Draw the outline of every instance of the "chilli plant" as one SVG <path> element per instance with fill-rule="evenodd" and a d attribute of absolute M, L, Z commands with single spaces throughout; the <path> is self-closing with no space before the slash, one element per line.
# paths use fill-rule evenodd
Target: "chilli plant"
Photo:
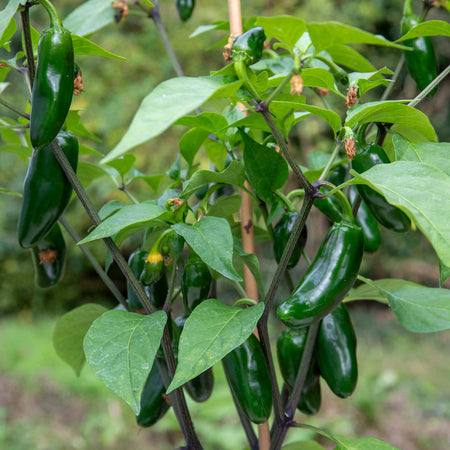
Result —
<path fill-rule="evenodd" d="M 208 448 L 208 442 L 199 442 L 184 393 L 201 403 L 209 398 L 214 386 L 212 366 L 221 362 L 250 449 L 280 449 L 290 427 L 308 428 L 334 442 L 337 449 L 395 448 L 371 436 L 349 441 L 307 424 L 296 411 L 309 415 L 320 412 L 322 379 L 338 397 L 346 398 L 355 391 L 357 380 L 356 339 L 346 302 L 371 297 L 389 305 L 402 326 L 417 333 L 436 332 L 450 327 L 450 292 L 441 287 L 450 274 L 450 143 L 440 142 L 427 116 L 417 108 L 423 98 L 433 96 L 450 69 L 438 70 L 431 36 L 450 36 L 450 23 L 424 19 L 432 7 L 450 8 L 445 2 L 406 2 L 397 42 L 339 22 L 306 22 L 300 17 L 289 16 L 241 18 L 239 1 L 229 1 L 229 20 L 198 28 L 194 34 L 223 30 L 225 64 L 207 76 L 184 77 L 160 17 L 158 2 L 90 0 L 73 10 L 63 22 L 50 0 L 9 0 L 0 15 L 0 45 L 8 51 L 20 17 L 23 50 L 0 63 L 0 103 L 18 117 L 2 120 L 2 150 L 30 157 L 22 194 L 3 188 L 2 192 L 22 197 L 18 234 L 18 244 L 32 253 L 36 284 L 44 289 L 56 285 L 62 276 L 66 251 L 61 226 L 76 242 L 118 301 L 118 307 L 109 311 L 97 304 L 85 304 L 64 315 L 57 324 L 54 336 L 55 351 L 79 373 L 86 360 L 101 381 L 132 408 L 139 426 L 152 427 L 172 406 L 188 449 Z M 91 136 L 71 107 L 72 97 L 83 92 L 82 70 L 74 61 L 79 54 L 119 58 L 84 37 L 114 21 L 125 20 L 130 12 L 155 21 L 178 76 L 162 82 L 144 98 L 122 140 L 99 161 L 98 170 L 109 173 L 126 196 L 126 202 L 110 201 L 97 212 L 86 192 L 86 162 L 78 164 L 78 154 L 93 153 L 77 141 Z M 358 274 L 366 252 L 376 252 L 381 243 L 380 226 L 398 233 L 398 239 L 408 239 L 408 229 L 419 229 L 432 245 L 439 259 L 440 289 L 396 279 L 371 280 Z M 129 183 L 144 178 L 156 192 L 163 176 L 137 171 L 132 150 L 174 125 L 188 127 L 179 142 L 179 154 L 167 173 L 171 181 L 156 200 L 137 201 Z M 293 154 L 289 136 L 298 123 L 312 117 L 323 120 L 335 140 L 328 153 L 308 149 L 308 166 L 300 165 Z M 325 215 L 331 225 L 311 260 L 304 251 L 313 207 Z M 94 227 L 82 239 L 62 214 L 72 197 L 83 205 Z M 397 69 L 376 68 L 354 44 L 379 46 L 399 57 Z M 256 242 L 272 242 L 276 270 L 264 284 L 255 250 Z M 5 100 L 9 74 L 20 72 L 29 94 L 19 106 Z M 409 72 L 419 91 L 414 99 L 389 99 L 403 69 Z M 126 299 L 106 273 L 114 260 L 127 280 Z M 30 24 L 30 7 L 48 13 L 49 27 L 40 33 Z M 94 259 L 87 244 L 102 239 L 107 248 L 106 270 Z M 126 260 L 120 250 L 122 242 L 139 231 L 144 241 Z M 267 322 L 271 313 L 279 321 L 275 360 Z M 195 1 L 175 1 L 182 21 L 194 14 Z M 225 282 L 233 286 L 239 299 L 231 306 L 220 299 Z M 308 268 L 298 281 L 288 274 L 303 257 Z M 289 287 L 290 295 L 274 306 L 274 297 L 281 282 Z M 200 169 L 198 151 L 205 147 L 210 169 Z M 207 111 L 212 99 L 221 99 L 222 110 Z M 299 443 L 297 448 L 323 448 L 312 441 Z M 381 95 L 377 101 L 366 101 L 368 93 Z"/>

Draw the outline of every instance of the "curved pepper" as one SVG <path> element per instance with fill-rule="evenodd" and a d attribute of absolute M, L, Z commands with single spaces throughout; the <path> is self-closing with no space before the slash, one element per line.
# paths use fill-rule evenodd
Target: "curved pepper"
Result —
<path fill-rule="evenodd" d="M 232 351 L 223 358 L 224 369 L 229 377 L 231 387 L 241 408 L 250 421 L 258 424 L 267 421 L 270 415 L 272 406 L 272 389 L 269 371 L 262 348 L 257 338 L 252 334 L 244 343 Z"/>
<path fill-rule="evenodd" d="M 282 331 L 277 340 L 277 352 L 280 369 L 288 390 L 292 390 L 298 372 L 305 346 L 308 332 L 308 328 L 300 329 L 287 329 Z M 309 367 L 305 381 L 297 407 L 301 411 L 306 414 L 313 415 L 319 411 L 321 403 L 321 397 L 320 378 L 316 366 L 315 358 L 313 358 Z"/>
<path fill-rule="evenodd" d="M 358 192 L 366 203 L 369 209 L 378 222 L 385 227 L 396 232 L 405 232 L 409 230 L 410 226 L 410 220 L 401 210 L 390 204 L 386 201 L 384 197 L 366 185 L 357 185 Z M 352 166 L 358 173 L 362 173 L 377 164 L 390 163 L 389 159 L 383 149 L 380 145 L 372 144 L 361 147 L 358 142 L 356 149 L 356 154 L 352 161 Z"/>
<path fill-rule="evenodd" d="M 190 254 L 183 271 L 181 288 L 183 297 L 184 303 L 189 309 L 193 309 L 204 300 L 208 298 L 212 282 L 212 278 L 207 265 L 191 250 Z"/>
<path fill-rule="evenodd" d="M 403 45 L 410 47 L 413 51 L 404 51 L 405 59 L 408 71 L 416 83 L 418 89 L 422 90 L 432 82 L 437 76 L 437 63 L 433 44 L 428 36 L 423 36 L 412 39 L 404 40 Z M 412 0 L 405 0 L 403 15 L 401 22 L 401 30 L 403 36 L 411 29 L 421 22 L 421 18 L 414 13 L 412 7 Z M 437 92 L 437 85 L 427 96 L 431 97 Z"/>
<path fill-rule="evenodd" d="M 302 327 L 310 324 L 315 320 L 322 318 L 337 306 L 352 286 L 358 274 L 362 258 L 364 246 L 363 234 L 360 228 L 346 222 L 341 222 L 333 225 L 328 231 L 322 243 L 314 260 L 305 275 L 289 298 L 280 304 L 277 311 L 279 319 L 289 327 Z"/>
<path fill-rule="evenodd" d="M 342 303 L 321 321 L 316 344 L 316 356 L 321 375 L 335 394 L 341 398 L 345 398 L 351 395 L 356 387 L 358 374 L 357 368 L 356 349 L 356 337 L 351 320 L 345 305 Z"/>
<path fill-rule="evenodd" d="M 294 212 L 288 212 L 282 216 L 282 217 L 273 229 L 273 248 L 276 261 L 279 263 L 287 243 L 296 223 L 299 214 Z M 304 250 L 307 238 L 307 229 L 305 225 L 293 250 L 287 265 L 286 269 L 291 269 L 296 266 L 301 256 L 302 251 Z"/>
<path fill-rule="evenodd" d="M 157 363 L 155 361 L 149 374 L 142 392 L 140 402 L 141 407 L 140 412 L 136 417 L 137 424 L 142 427 L 150 427 L 163 417 L 170 407 L 163 395 L 166 389 L 158 369 Z"/>
<path fill-rule="evenodd" d="M 176 0 L 175 2 L 178 13 L 181 20 L 184 21 L 188 20 L 191 16 L 195 7 L 195 0 Z"/>
<path fill-rule="evenodd" d="M 38 150 L 34 149 L 24 182 L 23 199 L 18 228 L 18 234 L 19 244 L 26 249 L 38 244 L 52 228 L 63 212 L 71 198 L 72 188 L 54 155 L 49 145 Z M 74 136 L 66 132 L 61 132 L 56 136 L 56 141 L 64 152 L 72 167 L 76 172 L 78 160 L 78 142 Z"/>
<path fill-rule="evenodd" d="M 262 27 L 255 27 L 240 35 L 235 39 L 232 48 L 232 57 L 234 62 L 242 62 L 246 66 L 252 65 L 261 59 L 264 48 L 264 44 L 266 37 Z"/>
<path fill-rule="evenodd" d="M 63 275 L 65 263 L 66 247 L 64 239 L 59 225 L 56 223 L 43 240 L 39 242 L 36 246 L 32 248 L 32 258 L 35 271 L 35 283 L 38 287 L 47 288 L 56 285 Z"/>
<path fill-rule="evenodd" d="M 70 32 L 63 27 L 53 7 L 47 2 L 43 3 L 50 15 L 51 27 L 43 32 L 39 41 L 36 71 L 32 92 L 30 118 L 30 139 L 34 148 L 38 149 L 51 143 L 61 129 L 68 113 L 72 99 L 74 87 L 74 51 Z"/>

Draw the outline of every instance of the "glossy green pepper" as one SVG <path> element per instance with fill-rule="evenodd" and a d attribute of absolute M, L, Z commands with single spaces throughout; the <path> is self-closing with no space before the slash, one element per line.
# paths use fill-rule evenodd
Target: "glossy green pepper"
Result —
<path fill-rule="evenodd" d="M 342 214 L 340 204 L 338 200 L 335 195 L 322 199 L 318 198 L 314 199 L 314 206 L 318 208 L 331 222 L 340 222 L 342 218 Z M 346 167 L 343 165 L 339 165 L 331 172 L 326 179 L 336 186 L 337 186 L 343 183 L 345 179 L 346 171 Z M 321 187 L 318 191 L 324 194 L 330 190 Z"/>
<path fill-rule="evenodd" d="M 416 83 L 418 89 L 422 90 L 432 82 L 437 76 L 437 63 L 433 44 L 428 36 L 423 36 L 412 39 L 405 40 L 402 44 L 411 48 L 413 51 L 404 51 L 405 59 L 408 71 Z M 401 22 L 401 30 L 403 36 L 411 29 L 417 25 L 423 20 L 413 12 L 412 5 L 412 0 L 406 0 L 404 4 L 403 16 Z M 437 92 L 437 85 L 427 96 L 431 97 Z"/>
<path fill-rule="evenodd" d="M 235 39 L 232 48 L 232 57 L 234 62 L 241 62 L 246 66 L 252 65 L 261 59 L 264 48 L 264 44 L 266 37 L 262 27 L 255 27 L 242 34 Z"/>
<path fill-rule="evenodd" d="M 377 221 L 370 211 L 366 203 L 362 199 L 355 219 L 356 224 L 361 227 L 364 237 L 364 250 L 371 253 L 377 250 L 381 243 L 381 237 Z M 357 194 L 357 190 L 355 186 L 349 186 L 349 198 L 351 203 L 354 202 Z"/>
<path fill-rule="evenodd" d="M 195 0 L 176 0 L 175 3 L 179 16 L 182 21 L 184 21 L 188 20 L 191 16 L 195 7 Z"/>
<path fill-rule="evenodd" d="M 24 182 L 23 199 L 18 228 L 18 234 L 19 244 L 25 248 L 30 248 L 38 244 L 54 226 L 63 212 L 70 200 L 72 192 L 72 188 L 54 155 L 49 145 L 38 150 L 34 149 Z M 75 172 L 78 161 L 78 141 L 73 135 L 62 131 L 57 135 L 56 140 L 65 154 Z"/>
<path fill-rule="evenodd" d="M 410 226 L 410 221 L 406 215 L 399 209 L 387 202 L 384 197 L 366 185 L 357 185 L 358 192 L 366 203 L 372 214 L 380 224 L 389 229 L 398 232 L 405 232 L 409 230 Z M 383 149 L 383 148 L 375 144 L 367 144 L 358 142 L 356 148 L 356 154 L 352 161 L 352 167 L 357 173 L 362 173 L 377 164 L 390 163 L 389 159 Z"/>
<path fill-rule="evenodd" d="M 212 281 L 211 275 L 207 265 L 191 250 L 190 254 L 183 271 L 181 288 L 185 306 L 193 310 L 196 306 L 209 297 Z"/>
<path fill-rule="evenodd" d="M 244 413 L 250 421 L 258 424 L 267 421 L 270 415 L 272 407 L 272 389 L 269 371 L 261 345 L 256 337 L 252 334 L 243 344 L 233 350 L 223 358 L 224 369 L 227 373 L 233 391 L 238 402 Z"/>
<path fill-rule="evenodd" d="M 357 368 L 356 349 L 356 337 L 349 314 L 345 305 L 342 303 L 323 319 L 320 325 L 317 339 L 315 352 L 320 372 L 332 391 L 341 398 L 345 398 L 351 395 L 356 387 L 358 374 Z"/>
<path fill-rule="evenodd" d="M 361 229 L 355 225 L 343 221 L 333 225 L 328 231 L 321 245 L 315 258 L 305 275 L 289 298 L 280 304 L 277 311 L 279 319 L 289 327 L 300 327 L 309 325 L 314 321 L 325 316 L 338 305 L 352 286 L 358 274 L 362 258 L 364 246 L 364 241 Z"/>
<path fill-rule="evenodd" d="M 299 214 L 295 212 L 289 212 L 284 214 L 273 229 L 273 249 L 276 261 L 279 263 L 287 243 L 291 234 L 292 233 Z M 305 247 L 307 236 L 307 229 L 305 225 L 293 250 L 287 265 L 286 269 L 291 269 L 296 266 Z"/>
<path fill-rule="evenodd" d="M 31 249 L 32 253 L 32 258 L 35 270 L 35 283 L 38 287 L 47 288 L 54 286 L 61 278 L 63 274 L 65 264 L 66 246 L 59 224 L 56 223 L 44 239 Z"/>
<path fill-rule="evenodd" d="M 140 412 L 136 417 L 138 425 L 142 427 L 149 427 L 156 423 L 160 419 L 162 418 L 169 408 L 169 405 L 166 401 L 163 395 L 166 389 L 158 369 L 158 366 L 155 360 L 142 392 L 140 402 L 141 407 Z"/>
<path fill-rule="evenodd" d="M 34 148 L 39 149 L 50 144 L 60 131 L 68 114 L 72 99 L 74 87 L 74 54 L 72 40 L 70 32 L 64 28 L 53 7 L 49 2 L 46 1 L 42 3 L 50 14 L 51 27 L 43 32 L 39 41 L 36 71 L 32 92 L 30 118 L 30 139 Z"/>
<path fill-rule="evenodd" d="M 300 329 L 287 329 L 282 331 L 277 340 L 277 354 L 281 372 L 284 380 L 289 391 L 293 388 L 304 350 L 308 331 L 307 327 Z M 305 381 L 298 404 L 298 409 L 306 414 L 312 415 L 317 413 L 320 408 L 321 402 L 321 397 L 320 378 L 317 371 L 314 357 L 313 356 Z"/>
<path fill-rule="evenodd" d="M 144 268 L 141 275 L 141 280 L 144 285 L 150 285 L 156 282 L 163 276 L 164 270 L 164 258 L 161 252 L 157 249 L 152 249 L 148 254 L 145 260 Z"/>

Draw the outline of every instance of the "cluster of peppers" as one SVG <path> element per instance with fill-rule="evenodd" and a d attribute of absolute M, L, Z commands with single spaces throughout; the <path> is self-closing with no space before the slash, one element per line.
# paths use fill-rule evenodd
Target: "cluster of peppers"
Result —
<path fill-rule="evenodd" d="M 74 89 L 74 76 L 75 72 L 73 47 L 70 32 L 65 30 L 53 6 L 46 0 L 40 0 L 50 16 L 50 27 L 43 32 L 39 40 L 36 71 L 32 89 L 30 119 L 30 138 L 33 149 L 31 160 L 24 180 L 23 201 L 18 226 L 18 240 L 22 247 L 32 249 L 36 284 L 43 288 L 55 285 L 62 276 L 65 258 L 65 242 L 57 222 L 71 198 L 72 188 L 53 153 L 52 146 L 58 145 L 65 154 L 75 172 L 78 160 L 78 143 L 75 137 L 62 129 L 70 107 Z"/>

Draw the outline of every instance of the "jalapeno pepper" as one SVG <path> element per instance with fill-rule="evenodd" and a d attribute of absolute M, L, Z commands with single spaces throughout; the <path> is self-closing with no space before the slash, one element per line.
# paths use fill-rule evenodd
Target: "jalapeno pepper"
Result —
<path fill-rule="evenodd" d="M 322 318 L 337 306 L 352 286 L 358 274 L 362 258 L 364 246 L 364 241 L 361 228 L 344 220 L 339 223 L 335 223 L 328 231 L 322 243 L 314 260 L 305 275 L 289 298 L 280 304 L 277 312 L 279 319 L 289 327 L 302 327 L 310 324 L 315 320 Z"/>
<path fill-rule="evenodd" d="M 53 227 L 63 212 L 71 198 L 72 188 L 54 155 L 49 145 L 38 150 L 34 149 L 24 182 L 23 199 L 18 228 L 18 234 L 19 244 L 26 249 L 38 244 Z M 64 152 L 72 167 L 76 172 L 78 160 L 78 142 L 74 136 L 66 132 L 61 132 L 56 136 L 56 141 Z"/>
<path fill-rule="evenodd" d="M 41 2 L 46 8 L 50 16 L 51 27 L 43 32 L 39 41 L 36 72 L 32 90 L 30 120 L 30 139 L 34 148 L 39 149 L 51 143 L 61 129 L 68 113 L 72 99 L 74 87 L 74 55 L 72 41 L 70 32 L 64 28 L 52 5 L 46 0 Z"/>
<path fill-rule="evenodd" d="M 237 400 L 243 411 L 250 421 L 258 424 L 267 421 L 270 415 L 272 406 L 272 389 L 269 371 L 262 348 L 257 338 L 252 334 L 244 343 L 232 351 L 223 358 L 224 369 L 227 373 L 232 388 Z"/>
<path fill-rule="evenodd" d="M 208 298 L 212 282 L 212 278 L 207 265 L 191 250 L 190 254 L 183 271 L 181 288 L 182 290 L 183 300 L 186 308 L 193 310 L 199 303 Z"/>
<path fill-rule="evenodd" d="M 164 270 L 164 259 L 162 254 L 157 248 L 153 248 L 148 254 L 145 260 L 144 268 L 141 275 L 141 281 L 146 285 L 150 285 L 156 282 L 163 276 Z"/>
<path fill-rule="evenodd" d="M 64 239 L 59 225 L 56 223 L 43 240 L 39 242 L 36 246 L 32 248 L 32 258 L 35 270 L 35 283 L 38 287 L 47 288 L 54 286 L 61 278 L 63 274 L 65 263 L 66 248 Z"/>
<path fill-rule="evenodd" d="M 425 36 L 421 36 L 413 39 L 405 40 L 402 45 L 410 47 L 413 51 L 404 51 L 405 59 L 408 71 L 416 83 L 418 89 L 422 90 L 432 82 L 437 76 L 437 65 L 434 47 L 429 37 Z M 413 11 L 412 6 L 412 0 L 406 0 L 404 4 L 403 16 L 401 22 L 401 30 L 403 35 L 422 21 Z M 427 96 L 431 97 L 437 92 L 437 85 Z"/>
<path fill-rule="evenodd" d="M 298 217 L 298 213 L 290 212 L 283 215 L 282 217 L 273 229 L 273 248 L 276 261 L 279 263 L 282 255 Z M 300 258 L 305 246 L 307 238 L 307 231 L 306 226 L 304 226 L 299 238 L 292 252 L 286 268 L 289 270 L 296 266 Z"/>
<path fill-rule="evenodd" d="M 256 63 L 261 59 L 264 48 L 264 44 L 266 37 L 262 27 L 255 27 L 242 34 L 235 39 L 232 48 L 232 58 L 235 63 L 241 62 L 246 66 Z"/>
<path fill-rule="evenodd" d="M 323 319 L 320 325 L 316 345 L 315 353 L 321 374 L 333 392 L 338 396 L 342 398 L 346 398 L 352 394 L 356 386 L 358 374 L 357 368 L 356 349 L 356 337 L 351 320 L 346 307 L 342 303 Z"/>
<path fill-rule="evenodd" d="M 178 13 L 181 20 L 184 21 L 188 20 L 191 16 L 195 7 L 195 0 L 176 0 L 175 2 Z"/>

